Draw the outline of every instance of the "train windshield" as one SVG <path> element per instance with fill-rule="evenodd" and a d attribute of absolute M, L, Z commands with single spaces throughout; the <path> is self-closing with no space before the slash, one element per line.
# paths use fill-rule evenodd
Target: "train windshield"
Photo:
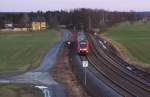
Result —
<path fill-rule="evenodd" d="M 87 46 L 87 42 L 85 41 L 81 41 L 80 44 L 81 49 L 82 48 L 86 48 Z"/>

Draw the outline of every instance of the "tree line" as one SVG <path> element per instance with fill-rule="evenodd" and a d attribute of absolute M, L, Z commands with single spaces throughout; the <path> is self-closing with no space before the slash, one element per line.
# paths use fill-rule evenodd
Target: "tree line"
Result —
<path fill-rule="evenodd" d="M 110 26 L 114 25 L 114 24 L 126 21 L 133 22 L 141 19 L 142 17 L 134 12 L 125 12 L 109 11 L 101 9 L 93 9 L 79 8 L 81 9 L 76 9 L 68 11 L 60 10 L 62 11 L 53 11 L 41 12 L 43 11 L 25 13 L 0 13 L 0 28 L 4 28 L 4 24 L 8 22 L 12 22 L 14 24 L 19 27 L 29 27 L 33 18 L 37 18 L 37 17 L 41 18 L 45 18 L 45 20 L 47 23 L 49 28 L 54 28 L 58 26 L 59 25 L 64 25 L 68 28 L 70 29 L 83 30 L 89 30 L 94 28 L 98 28 L 103 29 Z"/>

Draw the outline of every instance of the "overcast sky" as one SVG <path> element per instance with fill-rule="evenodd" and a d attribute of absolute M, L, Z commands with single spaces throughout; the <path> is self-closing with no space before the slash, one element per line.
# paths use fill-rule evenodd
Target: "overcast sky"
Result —
<path fill-rule="evenodd" d="M 94 8 L 100 9 L 104 9 L 114 11 L 114 10 L 119 11 L 128 11 L 132 10 L 137 11 L 150 11 L 150 0 L 0 0 L 0 12 L 28 12 L 40 10 L 44 11 L 51 10 L 58 10 L 62 9 L 67 10 L 75 8 L 91 8 L 96 9 Z"/>

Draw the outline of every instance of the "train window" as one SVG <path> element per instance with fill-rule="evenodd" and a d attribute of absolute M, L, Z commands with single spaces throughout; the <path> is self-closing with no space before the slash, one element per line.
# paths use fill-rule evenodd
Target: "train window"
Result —
<path fill-rule="evenodd" d="M 86 41 L 82 41 L 81 43 L 80 41 L 80 47 L 82 48 L 86 48 L 87 46 L 87 42 Z"/>

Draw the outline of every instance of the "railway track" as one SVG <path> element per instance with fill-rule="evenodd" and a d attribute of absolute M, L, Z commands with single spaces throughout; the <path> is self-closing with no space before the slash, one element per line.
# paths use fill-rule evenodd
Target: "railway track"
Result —
<path fill-rule="evenodd" d="M 97 90 L 93 90 L 93 88 L 92 87 L 88 87 L 88 91 L 93 94 L 92 95 L 93 97 L 125 97 L 125 96 L 123 96 L 121 95 L 121 92 L 116 91 L 114 92 L 114 87 L 116 87 L 115 84 L 111 82 L 109 79 L 110 79 L 105 76 L 105 74 L 102 72 L 102 73 L 99 73 L 99 70 L 97 70 L 96 68 L 94 68 L 95 67 L 95 65 L 93 65 L 94 63 L 92 61 L 89 61 L 89 63 L 90 64 L 89 67 L 87 68 L 88 71 L 93 74 L 93 75 L 95 78 L 98 79 L 98 82 L 96 83 L 96 86 L 98 86 L 98 87 L 102 85 L 102 83 L 108 86 L 111 90 L 108 90 L 108 88 L 105 87 L 99 88 L 98 89 L 95 86 L 94 89 L 96 88 Z M 83 60 L 88 60 L 87 57 L 84 57 L 84 56 L 80 56 L 80 58 L 82 62 Z M 125 92 L 126 93 L 126 97 L 129 97 L 128 94 Z M 90 83 L 91 85 L 93 85 L 93 83 Z M 89 83 L 87 79 L 87 83 Z M 110 91 L 114 93 L 110 93 Z M 102 82 L 102 83 L 99 83 L 99 82 Z M 118 94 L 116 95 L 116 93 Z M 92 79 L 95 80 L 95 79 Z M 115 93 L 115 94 L 112 94 Z M 116 96 L 113 95 L 116 95 Z M 112 86 L 112 85 L 114 85 Z M 86 88 L 87 89 L 87 88 Z M 124 91 L 123 91 L 124 92 Z M 110 93 L 110 94 L 109 94 Z M 120 95 L 120 96 L 119 96 Z"/>
<path fill-rule="evenodd" d="M 110 62 L 112 62 L 112 66 L 113 64 L 114 66 L 115 67 L 121 71 L 125 73 L 129 76 L 133 78 L 134 79 L 138 80 L 143 84 L 148 85 L 146 86 L 150 86 L 150 84 L 146 81 L 142 79 L 141 79 L 135 75 L 132 75 L 131 72 L 130 72 L 126 69 L 122 68 L 120 64 L 122 63 L 116 62 L 116 60 L 110 59 L 113 57 L 107 57 L 109 56 L 104 54 L 105 52 L 98 50 L 100 51 L 98 51 L 100 55 L 104 55 L 106 56 L 102 56 Z"/>
<path fill-rule="evenodd" d="M 148 78 L 144 78 L 143 80 L 143 76 L 141 79 L 141 76 L 139 77 L 140 76 L 133 73 L 129 72 L 129 70 L 125 69 L 127 68 L 123 66 L 125 65 L 121 65 L 124 63 L 120 62 L 120 58 L 118 62 L 118 59 L 114 59 L 113 56 L 111 56 L 110 52 L 109 54 L 106 52 L 110 50 L 105 51 L 107 50 L 103 50 L 103 48 L 99 48 L 99 46 L 98 42 L 95 43 L 93 42 L 93 44 L 96 45 L 91 47 L 95 47 L 98 54 L 102 56 L 100 57 L 106 58 L 104 59 L 109 61 L 108 62 L 112 63 L 113 67 L 114 67 L 119 70 L 125 73 L 127 74 L 125 75 L 127 75 L 133 79 L 135 79 L 136 82 L 137 80 L 144 85 L 148 86 L 150 89 L 150 80 L 148 76 Z M 96 41 L 97 40 L 92 40 L 92 41 Z M 126 65 L 128 65 L 127 62 Z M 94 39 L 93 37 L 92 39 Z"/>
<path fill-rule="evenodd" d="M 150 75 L 149 77 L 150 73 L 148 72 L 146 72 L 142 70 L 140 70 L 134 67 L 133 65 L 129 64 L 123 60 L 120 56 L 118 56 L 117 52 L 113 47 L 111 44 L 108 44 L 106 45 L 109 50 L 104 50 L 100 44 L 98 43 L 100 40 L 103 44 L 104 42 L 104 40 L 97 36 L 95 36 L 95 38 L 97 42 L 97 46 L 98 44 L 99 46 L 108 57 L 112 60 L 118 64 L 114 64 L 121 69 L 122 69 L 127 72 L 131 71 L 130 72 L 130 73 L 134 73 L 134 75 L 138 76 L 138 79 L 140 77 L 139 81 L 141 79 L 142 79 L 146 81 L 148 83 L 150 83 Z"/>
<path fill-rule="evenodd" d="M 95 76 L 101 80 L 116 91 L 126 97 L 149 97 L 150 95 L 150 84 L 130 74 L 126 71 L 121 69 L 121 65 L 117 62 L 116 62 L 106 55 L 98 46 L 97 42 L 93 38 L 91 35 L 87 35 L 89 40 L 90 40 L 92 45 L 91 46 L 91 54 L 87 55 L 86 58 L 89 62 L 90 64 L 90 68 L 96 69 L 97 73 L 95 73 Z M 86 60 L 82 57 L 81 58 L 82 60 Z"/>

